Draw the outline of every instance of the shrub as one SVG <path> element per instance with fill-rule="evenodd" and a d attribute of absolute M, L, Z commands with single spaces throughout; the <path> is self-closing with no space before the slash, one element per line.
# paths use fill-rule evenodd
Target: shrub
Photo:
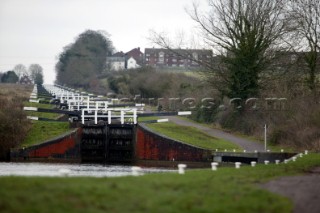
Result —
<path fill-rule="evenodd" d="M 30 127 L 30 122 L 27 120 L 25 112 L 23 111 L 23 107 L 22 103 L 26 99 L 20 95 L 23 95 L 18 90 L 4 89 L 6 87 L 2 86 L 0 88 L 0 136 L 1 140 L 0 145 L 0 160 L 8 160 L 8 155 L 10 148 L 13 148 L 19 145 L 26 136 L 27 132 Z"/>

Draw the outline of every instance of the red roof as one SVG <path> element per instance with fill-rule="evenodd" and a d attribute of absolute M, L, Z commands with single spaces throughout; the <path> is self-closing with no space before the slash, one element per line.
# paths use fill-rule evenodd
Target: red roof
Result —
<path fill-rule="evenodd" d="M 125 54 L 127 57 L 128 58 L 133 57 L 137 62 L 137 63 L 141 65 L 143 61 L 143 54 L 140 50 L 140 47 L 136 48 L 135 48 L 131 50 Z"/>

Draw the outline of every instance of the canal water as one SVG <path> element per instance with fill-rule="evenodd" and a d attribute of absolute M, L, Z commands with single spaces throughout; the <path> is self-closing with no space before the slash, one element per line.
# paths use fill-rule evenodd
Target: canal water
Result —
<path fill-rule="evenodd" d="M 112 177 L 127 176 L 132 174 L 132 166 L 114 165 L 88 164 L 60 164 L 38 163 L 0 163 L 0 176 L 40 176 L 49 177 L 62 176 L 64 172 L 68 171 L 68 176 L 79 177 Z M 172 172 L 173 170 L 164 169 L 158 168 L 142 168 L 141 171 L 142 174 L 168 172 Z"/>

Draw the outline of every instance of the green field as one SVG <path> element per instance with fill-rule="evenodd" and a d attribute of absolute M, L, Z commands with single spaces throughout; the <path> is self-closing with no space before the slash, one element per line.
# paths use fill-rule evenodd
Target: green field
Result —
<path fill-rule="evenodd" d="M 0 209 L 2 213 L 29 213 L 42 212 L 95 213 L 103 212 L 122 213 L 148 212 L 157 213 L 183 213 L 242 212 L 288 213 L 292 211 L 293 205 L 288 199 L 271 193 L 260 188 L 259 184 L 280 176 L 284 176 L 298 174 L 316 166 L 320 166 L 320 154 L 311 154 L 295 161 L 279 165 L 259 165 L 254 168 L 247 166 L 240 169 L 230 168 L 218 168 L 218 171 L 204 170 L 187 170 L 185 175 L 173 173 L 150 174 L 138 177 L 102 178 L 94 178 L 84 177 L 80 178 L 46 177 L 0 177 Z"/>
<path fill-rule="evenodd" d="M 147 124 L 148 127 L 154 131 L 159 132 L 159 133 L 171 138 L 199 147 L 212 150 L 217 149 L 230 149 L 239 149 L 241 148 L 232 143 L 222 139 L 213 137 L 208 135 L 193 127 L 181 126 L 178 125 L 170 122 L 166 123 L 163 123 Z"/>
<path fill-rule="evenodd" d="M 32 121 L 32 127 L 29 131 L 26 138 L 21 145 L 22 146 L 28 146 L 36 144 L 38 144 L 45 141 L 56 137 L 65 133 L 70 130 L 69 127 L 69 123 L 67 122 L 58 122 L 38 121 Z"/>

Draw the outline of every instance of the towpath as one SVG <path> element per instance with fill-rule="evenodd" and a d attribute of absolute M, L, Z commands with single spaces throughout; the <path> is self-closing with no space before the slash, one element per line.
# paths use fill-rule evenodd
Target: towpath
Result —
<path fill-rule="evenodd" d="M 260 151 L 264 151 L 264 145 L 255 141 L 236 136 L 228 133 L 221 130 L 210 128 L 200 124 L 190 121 L 174 116 L 170 116 L 169 119 L 172 122 L 179 125 L 185 126 L 189 126 L 194 127 L 207 134 L 211 136 L 227 140 L 233 143 L 238 145 L 242 148 L 247 151 L 256 151 L 254 150 Z"/>
<path fill-rule="evenodd" d="M 286 197 L 292 200 L 294 204 L 294 208 L 293 213 L 303 213 L 301 212 L 310 213 L 320 213 L 320 197 L 319 193 L 320 189 L 320 167 L 312 169 L 308 174 L 296 176 L 284 177 L 279 178 L 271 181 L 262 185 L 263 188 Z"/>

